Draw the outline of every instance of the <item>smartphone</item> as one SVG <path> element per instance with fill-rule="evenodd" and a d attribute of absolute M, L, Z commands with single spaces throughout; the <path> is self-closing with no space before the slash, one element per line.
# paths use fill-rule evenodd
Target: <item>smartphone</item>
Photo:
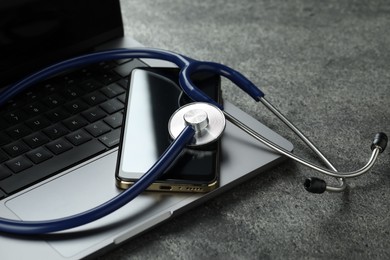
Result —
<path fill-rule="evenodd" d="M 168 129 L 168 123 L 171 115 L 180 107 L 193 101 L 178 87 L 178 69 L 168 68 L 142 68 L 133 70 L 129 82 L 129 87 L 124 114 L 124 124 L 122 128 L 116 172 L 116 183 L 119 188 L 126 189 L 132 185 L 156 162 L 172 141 Z M 147 190 L 181 192 L 208 192 L 218 187 L 220 152 L 220 140 L 209 145 L 195 149 L 187 147 L 182 154 L 166 172 L 147 189 Z M 198 73 L 193 76 L 193 83 L 220 104 L 221 98 L 220 77 L 209 73 Z"/>

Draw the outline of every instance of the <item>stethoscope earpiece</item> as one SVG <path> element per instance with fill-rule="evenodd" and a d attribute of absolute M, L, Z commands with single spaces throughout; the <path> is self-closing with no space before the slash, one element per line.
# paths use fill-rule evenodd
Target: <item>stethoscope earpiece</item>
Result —
<path fill-rule="evenodd" d="M 379 149 L 380 147 L 380 153 L 382 153 L 386 148 L 388 140 L 388 138 L 386 134 L 382 132 L 380 132 L 375 135 L 375 136 L 371 146 L 371 150 L 373 150 L 378 147 Z"/>
<path fill-rule="evenodd" d="M 307 178 L 304 183 L 304 187 L 308 192 L 320 194 L 325 192 L 327 187 L 327 185 L 325 181 L 319 178 L 313 177 L 309 177 L 311 178 Z"/>

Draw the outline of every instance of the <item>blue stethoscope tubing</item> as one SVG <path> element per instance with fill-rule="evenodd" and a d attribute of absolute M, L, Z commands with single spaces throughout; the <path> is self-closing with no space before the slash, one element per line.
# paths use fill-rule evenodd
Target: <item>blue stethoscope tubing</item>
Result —
<path fill-rule="evenodd" d="M 182 69 L 180 73 L 179 82 L 182 87 L 183 91 L 195 100 L 211 103 L 222 109 L 221 105 L 217 103 L 194 85 L 191 79 L 191 74 L 197 71 L 210 71 L 221 75 L 233 81 L 256 100 L 260 97 L 264 95 L 255 85 L 238 72 L 224 65 L 210 62 L 198 62 L 190 58 L 172 52 L 155 49 L 136 48 L 134 49 L 119 49 L 99 52 L 76 57 L 53 65 L 43 69 L 27 77 L 0 93 L 0 107 L 13 97 L 32 85 L 63 71 L 105 61 L 112 60 L 135 58 L 148 58 L 165 60 L 173 63 Z M 50 233 L 69 229 L 86 224 L 101 218 L 113 212 L 128 203 L 135 198 L 156 180 L 170 165 L 192 139 L 195 133 L 192 127 L 187 126 L 177 138 L 171 144 L 166 151 L 152 167 L 149 171 L 144 174 L 134 185 L 117 196 L 101 205 L 81 213 L 68 217 L 53 220 L 37 221 L 23 221 L 0 218 L 0 232 L 25 235 L 33 235 Z"/>
<path fill-rule="evenodd" d="M 316 170 L 339 179 L 341 187 L 332 187 L 314 179 L 310 180 L 308 187 L 305 181 L 306 190 L 318 193 L 327 191 L 341 191 L 346 188 L 344 178 L 357 176 L 367 171 L 373 166 L 378 154 L 385 149 L 387 142 L 387 136 L 382 133 L 377 134 L 371 147 L 373 151 L 369 162 L 358 171 L 344 173 L 340 173 L 310 141 L 289 121 L 264 98 L 264 93 L 243 75 L 235 70 L 219 63 L 198 61 L 179 54 L 163 50 L 144 48 L 135 48 L 133 49 L 119 49 L 99 52 L 76 57 L 50 66 L 29 76 L 4 90 L 0 94 L 0 107 L 13 97 L 32 85 L 66 70 L 84 66 L 95 63 L 112 60 L 135 58 L 156 59 L 172 62 L 180 68 L 179 83 L 184 92 L 195 101 L 210 103 L 222 110 L 227 119 L 262 143 L 282 154 Z M 224 111 L 222 105 L 217 103 L 194 85 L 190 76 L 197 71 L 209 71 L 229 79 L 254 99 L 260 101 L 301 138 L 323 161 L 331 170 L 314 165 L 300 158 L 258 134 L 228 113 Z M 113 212 L 133 200 L 149 186 L 174 162 L 186 145 L 190 143 L 195 134 L 195 130 L 190 126 L 186 126 L 180 134 L 171 144 L 155 164 L 132 186 L 115 197 L 99 206 L 75 215 L 58 219 L 39 221 L 24 221 L 0 218 L 0 232 L 25 235 L 33 235 L 51 233 L 73 228 L 86 224 L 101 218 Z"/>

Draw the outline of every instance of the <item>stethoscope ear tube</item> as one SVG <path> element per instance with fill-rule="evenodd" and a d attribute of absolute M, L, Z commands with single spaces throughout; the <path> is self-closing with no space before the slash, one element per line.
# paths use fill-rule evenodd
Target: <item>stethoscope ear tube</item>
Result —
<path fill-rule="evenodd" d="M 348 172 L 338 172 L 336 168 L 332 165 L 313 143 L 286 118 L 263 97 L 259 100 L 275 114 L 295 132 L 328 166 L 331 170 L 318 166 L 304 159 L 297 156 L 265 138 L 241 122 L 236 118 L 224 111 L 226 119 L 268 147 L 283 155 L 296 161 L 310 168 L 327 175 L 338 179 L 340 183 L 340 187 L 332 187 L 327 185 L 323 180 L 316 178 L 310 178 L 305 181 L 304 185 L 307 190 L 314 193 L 322 193 L 325 191 L 333 191 L 335 192 L 344 190 L 346 186 L 345 183 L 345 178 L 351 178 L 359 176 L 363 174 L 372 168 L 380 152 L 383 152 L 387 144 L 387 136 L 383 133 L 378 133 L 375 137 L 371 148 L 373 149 L 369 161 L 359 170 Z"/>
<path fill-rule="evenodd" d="M 331 191 L 325 181 L 319 178 L 314 177 L 310 177 L 305 180 L 304 185 L 305 189 L 310 192 L 320 194 L 326 191 Z M 373 141 L 371 145 L 371 150 L 376 153 L 382 153 L 385 149 L 387 145 L 388 139 L 387 135 L 382 132 L 378 132 L 375 136 Z M 344 189 L 345 187 L 345 180 L 343 180 L 341 185 Z M 335 191 L 341 191 L 339 190 L 334 190 Z"/>

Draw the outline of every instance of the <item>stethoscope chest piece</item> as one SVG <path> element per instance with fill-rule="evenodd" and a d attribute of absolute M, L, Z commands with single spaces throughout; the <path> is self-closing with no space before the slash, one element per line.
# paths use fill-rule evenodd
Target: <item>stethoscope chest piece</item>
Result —
<path fill-rule="evenodd" d="M 217 140 L 222 134 L 225 128 L 226 124 L 225 116 L 221 110 L 217 107 L 208 103 L 198 102 L 194 102 L 181 107 L 172 115 L 169 121 L 168 126 L 169 131 L 171 138 L 176 139 L 177 137 L 185 127 L 189 125 L 192 126 L 195 131 L 194 139 L 191 144 L 188 145 L 192 147 L 205 145 L 213 142 Z"/>

